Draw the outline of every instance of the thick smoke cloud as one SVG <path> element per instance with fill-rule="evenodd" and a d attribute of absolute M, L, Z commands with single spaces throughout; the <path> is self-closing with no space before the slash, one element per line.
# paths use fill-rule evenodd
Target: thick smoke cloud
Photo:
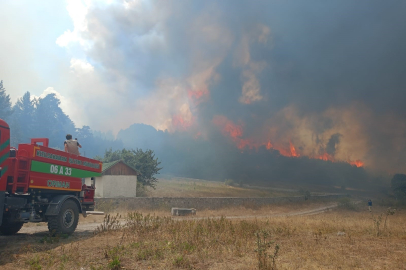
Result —
<path fill-rule="evenodd" d="M 280 1 L 114 1 L 107 4 L 98 1 L 68 6 L 75 26 L 59 37 L 57 43 L 72 54 L 71 71 L 74 75 L 72 95 L 81 96 L 77 103 L 78 108 L 86 108 L 83 118 L 95 128 L 120 130 L 136 122 L 145 123 L 170 132 L 181 131 L 216 144 L 221 140 L 244 148 L 268 146 L 281 152 L 294 150 L 297 155 L 323 159 L 322 154 L 329 154 L 325 158 L 343 161 L 362 160 L 367 167 L 395 172 L 405 170 L 406 111 L 404 106 L 406 81 L 405 71 L 406 55 L 404 49 L 406 45 L 406 3 L 401 1 L 384 2 L 378 1 L 341 1 L 331 2 L 309 1 L 298 2 Z"/>

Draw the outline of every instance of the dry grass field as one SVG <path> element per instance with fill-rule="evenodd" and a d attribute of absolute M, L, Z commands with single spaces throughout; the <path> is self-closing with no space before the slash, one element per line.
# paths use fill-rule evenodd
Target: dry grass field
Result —
<path fill-rule="evenodd" d="M 68 238 L 51 238 L 45 235 L 35 236 L 15 236 L 14 244 L 1 248 L 0 269 L 231 269 L 406 269 L 406 215 L 403 211 L 389 212 L 383 208 L 373 208 L 372 214 L 365 209 L 354 211 L 342 208 L 316 215 L 230 220 L 223 218 L 214 218 L 175 220 L 163 214 L 151 216 L 144 213 L 127 213 L 123 218 L 124 222 L 118 224 L 110 215 L 110 221 L 106 220 L 95 234 L 76 234 Z M 301 205 L 289 205 L 278 209 L 284 211 L 301 210 Z M 265 212 L 270 209 L 257 209 Z"/>
<path fill-rule="evenodd" d="M 195 179 L 175 177 L 165 177 L 158 180 L 159 181 L 155 190 L 148 190 L 148 196 L 151 197 L 270 197 L 291 196 L 298 195 L 298 193 L 266 189 L 262 189 L 242 187 L 225 185 L 224 182 L 208 181 L 199 179 Z"/>

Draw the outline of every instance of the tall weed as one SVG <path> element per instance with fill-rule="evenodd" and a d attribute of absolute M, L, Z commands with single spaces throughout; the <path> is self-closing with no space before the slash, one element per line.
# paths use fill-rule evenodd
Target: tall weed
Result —
<path fill-rule="evenodd" d="M 268 239 L 271 235 L 269 231 L 265 230 L 260 230 L 262 231 L 258 231 L 255 233 L 256 239 L 256 247 L 255 251 L 257 254 L 258 264 L 258 268 L 259 270 L 263 270 L 276 269 L 276 261 L 279 251 L 280 248 L 278 244 L 273 245 L 275 242 Z M 271 247 L 273 247 L 273 251 L 270 255 L 269 252 Z"/>

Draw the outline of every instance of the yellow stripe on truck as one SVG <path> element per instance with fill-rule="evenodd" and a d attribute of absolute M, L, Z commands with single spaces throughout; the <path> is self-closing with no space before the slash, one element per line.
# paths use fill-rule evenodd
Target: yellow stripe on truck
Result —
<path fill-rule="evenodd" d="M 59 188 L 54 187 L 40 186 L 36 186 L 30 185 L 29 188 L 47 189 L 58 190 L 73 191 L 81 191 L 81 189 L 75 189 Z"/>

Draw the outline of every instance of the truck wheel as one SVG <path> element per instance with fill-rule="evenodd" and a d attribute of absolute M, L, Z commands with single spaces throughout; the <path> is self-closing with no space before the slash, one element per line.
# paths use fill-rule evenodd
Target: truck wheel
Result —
<path fill-rule="evenodd" d="M 71 200 L 66 200 L 63 204 L 59 212 L 56 216 L 50 216 L 48 219 L 48 228 L 51 235 L 56 235 L 65 234 L 69 235 L 73 233 L 77 227 L 79 216 L 79 212 L 77 204 Z"/>
<path fill-rule="evenodd" d="M 3 222 L 1 226 L 0 227 L 0 234 L 3 235 L 13 235 L 17 233 L 22 227 L 24 223 L 22 222 L 18 222 L 10 223 L 6 221 L 8 220 L 3 220 Z"/>

